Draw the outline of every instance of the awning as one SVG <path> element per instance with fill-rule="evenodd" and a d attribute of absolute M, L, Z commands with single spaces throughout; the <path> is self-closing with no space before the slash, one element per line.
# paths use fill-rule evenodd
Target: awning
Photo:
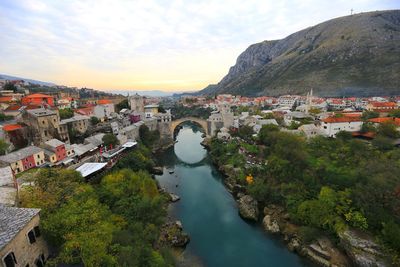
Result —
<path fill-rule="evenodd" d="M 137 142 L 135 141 L 130 141 L 126 142 L 126 143 L 122 145 L 122 147 L 129 148 L 133 147 L 137 145 Z"/>
<path fill-rule="evenodd" d="M 80 166 L 80 167 L 75 170 L 79 172 L 80 172 L 83 177 L 86 177 L 104 168 L 107 164 L 108 163 L 84 163 L 84 164 Z"/>

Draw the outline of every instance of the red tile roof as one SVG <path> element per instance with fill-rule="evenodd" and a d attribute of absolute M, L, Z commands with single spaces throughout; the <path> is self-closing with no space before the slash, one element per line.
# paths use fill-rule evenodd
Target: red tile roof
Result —
<path fill-rule="evenodd" d="M 49 95 L 42 94 L 38 93 L 34 94 L 33 94 L 25 96 L 27 98 L 53 98 L 53 96 Z"/>
<path fill-rule="evenodd" d="M 329 123 L 337 123 L 350 122 L 354 122 L 361 121 L 361 118 L 359 117 L 352 117 L 344 116 L 342 117 L 329 117 L 325 119 L 321 120 L 324 122 Z"/>
<path fill-rule="evenodd" d="M 9 106 L 5 111 L 16 111 L 18 110 L 23 106 L 19 105 L 11 105 L 13 106 Z"/>
<path fill-rule="evenodd" d="M 22 127 L 21 125 L 17 124 L 7 124 L 3 126 L 3 130 L 7 132 L 13 131 L 19 129 L 23 128 Z"/>
<path fill-rule="evenodd" d="M 11 96 L 2 96 L 4 97 L 0 97 L 0 103 L 6 103 L 11 102 L 13 101 L 13 97 Z"/>
<path fill-rule="evenodd" d="M 370 104 L 375 108 L 393 108 L 397 107 L 397 104 L 394 102 L 371 102 Z"/>
<path fill-rule="evenodd" d="M 101 99 L 97 101 L 97 104 L 101 104 L 99 105 L 104 104 L 112 104 L 112 101 L 111 101 L 107 99 Z"/>

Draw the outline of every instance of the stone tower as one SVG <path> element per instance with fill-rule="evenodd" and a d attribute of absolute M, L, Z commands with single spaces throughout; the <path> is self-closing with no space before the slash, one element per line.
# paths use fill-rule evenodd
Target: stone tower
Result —
<path fill-rule="evenodd" d="M 141 96 L 136 93 L 136 94 L 130 97 L 129 98 L 129 99 L 131 110 L 138 112 L 144 112 L 144 101 L 143 96 Z"/>

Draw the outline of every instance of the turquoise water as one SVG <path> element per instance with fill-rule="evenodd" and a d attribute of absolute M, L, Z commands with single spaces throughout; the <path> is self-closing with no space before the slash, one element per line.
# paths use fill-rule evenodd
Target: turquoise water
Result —
<path fill-rule="evenodd" d="M 160 161 L 165 167 L 164 174 L 156 177 L 162 187 L 180 196 L 181 200 L 171 205 L 171 216 L 183 223 L 184 230 L 190 235 L 191 241 L 186 248 L 185 254 L 193 258 L 202 265 L 213 267 L 258 266 L 283 267 L 310 266 L 297 255 L 288 251 L 281 241 L 275 237 L 265 233 L 259 225 L 253 225 L 246 222 L 239 217 L 236 202 L 223 185 L 221 175 L 212 164 L 205 149 L 200 145 L 202 133 L 193 125 L 185 125 L 178 134 L 176 144 L 160 156 Z M 186 266 L 195 265 L 190 263 Z"/>

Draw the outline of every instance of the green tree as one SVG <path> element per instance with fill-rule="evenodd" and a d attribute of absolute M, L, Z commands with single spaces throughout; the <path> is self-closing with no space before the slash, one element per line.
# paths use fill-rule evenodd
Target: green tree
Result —
<path fill-rule="evenodd" d="M 377 118 L 379 117 L 379 113 L 374 111 L 369 111 L 365 110 L 362 114 L 362 119 L 365 121 L 369 120 L 367 119 Z"/>
<path fill-rule="evenodd" d="M 399 133 L 395 124 L 391 122 L 387 122 L 379 124 L 377 131 L 380 135 L 390 138 L 395 138 L 399 137 Z"/>
<path fill-rule="evenodd" d="M 91 125 L 92 124 L 93 125 L 97 125 L 100 121 L 97 117 L 93 116 L 90 118 Z"/>
<path fill-rule="evenodd" d="M 364 122 L 361 127 L 360 132 L 363 133 L 371 132 L 375 132 L 377 131 L 373 123 L 369 122 Z"/>
<path fill-rule="evenodd" d="M 144 124 L 139 127 L 139 134 L 141 142 L 146 146 L 150 148 L 152 148 L 155 144 L 155 143 L 159 141 L 160 137 L 160 134 L 158 130 L 150 131 L 150 129 Z"/>
<path fill-rule="evenodd" d="M 70 118 L 74 116 L 74 113 L 72 109 L 70 108 L 66 108 L 62 109 L 59 109 L 60 120 L 61 119 L 66 119 Z"/>
<path fill-rule="evenodd" d="M 9 147 L 9 144 L 2 139 L 0 139 L 0 155 L 4 155 L 7 151 Z"/>
<path fill-rule="evenodd" d="M 389 113 L 390 118 L 391 117 L 400 118 L 400 109 L 396 109 L 398 110 L 395 110 Z"/>
<path fill-rule="evenodd" d="M 108 133 L 103 136 L 102 140 L 104 144 L 104 146 L 108 147 L 112 146 L 113 147 L 117 146 L 119 144 L 119 140 L 118 139 L 114 134 Z"/>
<path fill-rule="evenodd" d="M 128 99 L 124 99 L 115 106 L 116 108 L 116 112 L 118 112 L 122 110 L 123 109 L 130 109 L 130 108 L 129 104 Z"/>
<path fill-rule="evenodd" d="M 17 92 L 17 88 L 13 83 L 9 82 L 8 82 L 4 85 L 3 90 L 14 91 L 12 92 Z"/>

